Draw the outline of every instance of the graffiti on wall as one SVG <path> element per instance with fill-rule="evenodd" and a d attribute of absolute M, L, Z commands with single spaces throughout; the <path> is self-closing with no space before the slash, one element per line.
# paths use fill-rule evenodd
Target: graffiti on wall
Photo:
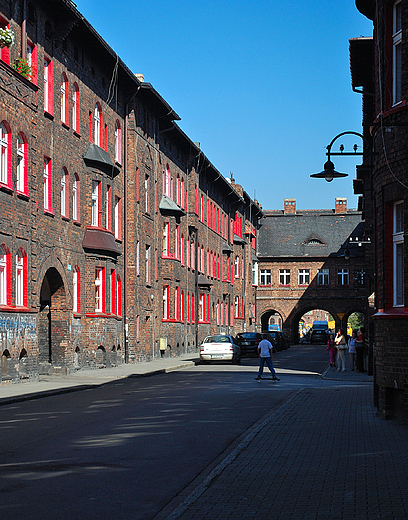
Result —
<path fill-rule="evenodd" d="M 36 317 L 22 314 L 9 315 L 0 313 L 0 352 L 3 352 L 7 349 L 12 356 L 14 352 L 17 355 L 24 347 L 28 353 L 28 350 L 37 342 Z"/>

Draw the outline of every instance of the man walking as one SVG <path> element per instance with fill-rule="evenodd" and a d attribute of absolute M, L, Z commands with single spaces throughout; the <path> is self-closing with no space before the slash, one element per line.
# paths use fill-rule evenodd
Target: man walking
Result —
<path fill-rule="evenodd" d="M 262 379 L 263 370 L 265 363 L 269 369 L 272 374 L 272 379 L 277 381 L 281 380 L 276 377 L 276 373 L 272 363 L 273 347 L 269 340 L 265 338 L 267 337 L 264 333 L 263 337 L 258 346 L 258 353 L 260 357 L 260 361 L 258 374 L 256 378 L 258 380 Z"/>

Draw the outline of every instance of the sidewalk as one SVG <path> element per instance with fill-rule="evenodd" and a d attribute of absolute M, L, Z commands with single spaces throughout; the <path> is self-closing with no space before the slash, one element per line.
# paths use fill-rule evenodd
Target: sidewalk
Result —
<path fill-rule="evenodd" d="M 346 379 L 342 388 L 337 383 L 331 388 L 308 388 L 297 392 L 279 409 L 262 420 L 213 471 L 204 481 L 197 481 L 186 493 L 187 498 L 177 509 L 167 512 L 166 520 L 222 520 L 229 519 L 304 520 L 352 520 L 406 520 L 408 516 L 408 466 L 406 462 L 406 447 L 408 443 L 408 427 L 393 421 L 384 421 L 378 418 L 372 404 L 372 387 L 368 384 L 348 384 Z M 159 515 L 156 520 L 165 518 Z"/>
<path fill-rule="evenodd" d="M 170 357 L 158 358 L 152 361 L 118 365 L 117 367 L 100 369 L 90 369 L 80 370 L 67 376 L 61 375 L 57 376 L 47 375 L 40 376 L 39 380 L 34 382 L 22 382 L 14 384 L 2 384 L 0 387 L 0 405 L 7 404 L 19 401 L 81 390 L 89 387 L 101 385 L 123 378 L 132 377 L 144 377 L 190 367 L 195 365 L 199 360 L 199 354 L 191 353 L 175 357 Z"/>

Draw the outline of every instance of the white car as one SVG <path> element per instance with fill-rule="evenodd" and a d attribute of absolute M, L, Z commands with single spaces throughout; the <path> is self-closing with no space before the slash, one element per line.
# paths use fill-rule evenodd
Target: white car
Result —
<path fill-rule="evenodd" d="M 240 347 L 236 345 L 233 337 L 229 335 L 220 334 L 216 335 L 207 336 L 203 341 L 200 347 L 200 361 L 203 363 L 207 363 L 211 361 L 230 361 L 237 364 L 241 363 L 241 352 Z"/>

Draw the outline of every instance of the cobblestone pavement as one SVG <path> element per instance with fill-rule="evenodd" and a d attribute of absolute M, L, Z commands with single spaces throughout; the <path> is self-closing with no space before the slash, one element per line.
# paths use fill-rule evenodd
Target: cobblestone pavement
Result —
<path fill-rule="evenodd" d="M 340 373 L 344 386 L 339 387 L 337 379 L 334 388 L 307 388 L 296 393 L 277 411 L 264 419 L 212 473 L 207 479 L 196 488 L 178 509 L 168 516 L 168 520 L 235 519 L 332 519 L 365 519 L 406 520 L 408 516 L 408 466 L 407 461 L 408 427 L 393 421 L 383 421 L 376 416 L 376 410 L 372 405 L 372 385 L 365 383 L 360 385 L 348 384 L 347 378 L 365 377 L 369 376 Z"/>

